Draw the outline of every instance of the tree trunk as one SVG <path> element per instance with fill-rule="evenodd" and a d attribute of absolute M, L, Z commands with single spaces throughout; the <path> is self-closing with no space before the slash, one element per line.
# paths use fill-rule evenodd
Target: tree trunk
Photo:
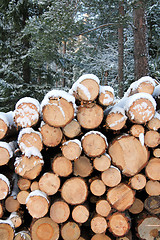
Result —
<path fill-rule="evenodd" d="M 135 80 L 136 80 L 143 76 L 148 75 L 148 58 L 147 39 L 146 33 L 147 31 L 146 26 L 145 9 L 144 2 L 143 0 L 139 0 L 134 6 L 134 15 L 133 13 L 134 19 L 133 18 L 134 24 L 134 53 L 135 71 Z"/>
<path fill-rule="evenodd" d="M 124 37 L 123 28 L 123 24 L 120 24 L 118 30 L 118 83 L 119 87 L 118 92 L 119 97 L 122 97 L 123 95 L 123 78 L 124 76 L 123 72 L 124 52 Z M 120 21 L 123 20 L 124 12 L 124 10 L 123 1 L 120 1 L 119 6 L 119 15 Z"/>

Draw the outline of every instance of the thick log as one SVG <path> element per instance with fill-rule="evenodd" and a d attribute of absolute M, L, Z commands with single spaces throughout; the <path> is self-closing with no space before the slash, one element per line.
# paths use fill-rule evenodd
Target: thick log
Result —
<path fill-rule="evenodd" d="M 132 136 L 127 135 L 123 135 L 113 141 L 114 142 L 109 145 L 109 155 L 111 156 L 113 164 L 114 164 L 119 168 L 121 169 L 124 175 L 128 176 L 132 176 L 138 173 L 147 163 L 149 157 L 149 153 L 146 147 L 142 145 L 140 141 L 134 137 Z"/>
<path fill-rule="evenodd" d="M 154 181 L 150 180 L 148 181 L 147 182 L 145 188 L 146 191 L 148 195 L 152 196 L 156 196 L 160 195 L 160 182 L 158 181 Z"/>
<path fill-rule="evenodd" d="M 74 160 L 73 168 L 73 172 L 75 176 L 86 177 L 87 177 L 92 173 L 93 169 L 90 159 L 85 156 L 80 156 L 75 162 Z"/>
<path fill-rule="evenodd" d="M 101 123 L 103 119 L 103 109 L 98 105 L 94 103 L 89 103 L 91 104 L 85 104 L 78 107 L 77 118 L 78 121 L 83 128 L 88 129 L 94 129 L 98 127 Z"/>
<path fill-rule="evenodd" d="M 150 94 L 146 93 L 138 93 L 131 96 L 127 99 L 127 101 L 125 107 L 126 112 L 131 122 L 139 124 L 144 124 L 153 118 L 155 114 L 156 107 L 156 103 L 154 99 Z"/>
<path fill-rule="evenodd" d="M 91 229 L 94 233 L 98 234 L 105 233 L 106 230 L 108 226 L 107 222 L 105 218 L 99 215 L 94 216 L 91 220 L 91 224 L 90 222 L 91 225 Z"/>
<path fill-rule="evenodd" d="M 120 183 L 119 185 L 115 187 L 108 190 L 107 195 L 107 199 L 109 202 L 113 207 L 114 208 L 119 211 L 123 211 L 129 208 L 134 203 L 135 197 L 135 192 L 127 185 L 123 183 Z"/>
<path fill-rule="evenodd" d="M 25 148 L 28 147 L 28 148 L 30 147 L 34 147 L 38 149 L 40 151 L 42 150 L 43 146 L 41 133 L 37 131 L 36 131 L 32 128 L 26 128 L 22 129 L 19 133 L 18 138 L 18 143 L 19 147 L 22 152 L 25 152 Z"/>
<path fill-rule="evenodd" d="M 118 168 L 111 165 L 108 169 L 103 172 L 102 171 L 101 178 L 102 180 L 106 186 L 110 187 L 114 187 L 118 185 L 121 181 L 121 173 L 119 169 Z"/>
<path fill-rule="evenodd" d="M 102 172 L 105 171 L 110 167 L 111 163 L 111 157 L 107 154 L 106 153 L 100 156 L 101 157 L 96 157 L 93 161 L 93 165 L 95 169 Z"/>
<path fill-rule="evenodd" d="M 108 148 L 108 143 L 106 137 L 104 135 L 97 131 L 91 131 L 87 133 L 82 137 L 81 144 L 82 142 L 82 147 L 86 155 L 90 157 L 97 157 L 105 153 L 106 151 L 107 146 Z"/>
<path fill-rule="evenodd" d="M 72 172 L 72 162 L 70 160 L 63 156 L 59 155 L 60 156 L 57 156 L 52 160 L 51 167 L 54 173 L 61 177 L 65 177 L 69 176 Z"/>
<path fill-rule="evenodd" d="M 65 181 L 62 187 L 61 191 L 61 195 L 64 200 L 68 203 L 72 205 L 74 205 L 83 203 L 86 199 L 88 194 L 88 190 L 87 186 L 85 182 L 82 178 L 78 177 L 73 177 Z"/>
<path fill-rule="evenodd" d="M 30 232 L 26 231 L 27 230 L 23 230 L 15 234 L 14 240 L 31 240 Z"/>
<path fill-rule="evenodd" d="M 98 77 L 92 74 L 84 74 L 75 82 L 69 92 L 71 94 L 75 95 L 76 99 L 81 100 L 79 101 L 84 101 L 88 102 L 89 101 L 93 101 L 98 97 L 99 91 L 99 81 Z"/>
<path fill-rule="evenodd" d="M 13 151 L 9 143 L 0 141 L 0 157 L 1 155 L 0 160 L 0 166 L 6 165 L 13 156 Z"/>
<path fill-rule="evenodd" d="M 34 218 L 40 218 L 44 217 L 47 213 L 49 208 L 49 201 L 46 194 L 43 192 L 39 190 L 34 190 L 36 191 L 31 192 L 28 196 L 26 200 L 26 208 L 27 208 L 30 215 Z"/>
<path fill-rule="evenodd" d="M 69 206 L 65 201 L 61 200 L 57 200 L 51 205 L 50 210 L 50 218 L 55 222 L 59 224 L 63 223 L 68 220 L 70 213 L 70 208 Z"/>
<path fill-rule="evenodd" d="M 75 105 L 75 98 L 68 93 L 62 90 L 52 90 L 46 94 L 41 104 L 42 114 L 44 122 L 54 127 L 63 127 L 69 123 L 71 122 L 74 117 Z"/>
<path fill-rule="evenodd" d="M 77 240 L 80 236 L 81 232 L 80 228 L 77 223 L 69 221 L 70 222 L 65 223 L 61 228 L 61 235 L 64 240 Z"/>
<path fill-rule="evenodd" d="M 145 169 L 145 172 L 146 176 L 152 180 L 156 180 L 160 181 L 160 159 L 158 158 L 154 158 L 150 159 Z"/>
<path fill-rule="evenodd" d="M 17 184 L 20 190 L 24 191 L 29 189 L 31 185 L 31 181 L 28 179 L 23 178 L 19 178 Z"/>
<path fill-rule="evenodd" d="M 82 150 L 81 143 L 78 139 L 73 139 L 75 140 L 70 140 L 63 143 L 61 148 L 62 152 L 62 153 L 64 156 L 65 157 L 70 160 L 75 160 L 79 158 L 81 154 Z"/>
<path fill-rule="evenodd" d="M 98 200 L 98 202 L 96 202 L 96 210 L 97 214 L 102 215 L 100 216 L 106 217 L 110 214 L 111 210 L 111 206 L 107 200 L 103 199 L 102 200 Z"/>
<path fill-rule="evenodd" d="M 26 97 L 21 99 L 16 103 L 16 104 L 14 112 L 14 119 L 16 126 L 20 128 L 31 127 L 35 126 L 38 122 L 40 117 L 40 105 L 38 101 L 36 99 L 28 97 Z"/>
<path fill-rule="evenodd" d="M 112 87 L 108 86 L 100 86 L 100 90 L 99 94 L 98 99 L 100 105 L 105 106 L 105 107 L 110 105 L 113 104 L 114 98 L 114 89 Z"/>
<path fill-rule="evenodd" d="M 27 178 L 31 180 L 35 179 L 40 173 L 42 169 L 44 162 L 42 158 L 42 156 L 38 149 L 31 147 L 32 148 L 27 148 L 26 147 L 25 152 L 21 157 L 17 157 L 15 163 L 14 162 L 15 169 L 15 173 L 22 177 Z"/>
<path fill-rule="evenodd" d="M 154 216 L 150 215 L 152 216 L 147 215 L 149 216 L 145 215 L 147 216 L 139 216 L 139 220 L 137 222 L 137 234 L 139 238 L 140 239 L 151 240 L 158 239 L 160 235 L 159 233 L 160 231 L 160 219 L 158 217 Z"/>
<path fill-rule="evenodd" d="M 53 195 L 59 190 L 60 186 L 60 179 L 56 174 L 48 172 L 46 172 L 46 174 L 45 172 L 41 178 L 40 177 L 39 184 L 39 189 L 43 192 L 44 192 L 48 195 Z"/>
<path fill-rule="evenodd" d="M 130 185 L 133 189 L 137 190 L 140 190 L 144 188 L 146 184 L 146 177 L 142 174 L 136 174 L 136 175 L 131 178 L 130 177 L 129 183 L 130 181 Z"/>
<path fill-rule="evenodd" d="M 108 224 L 109 231 L 114 235 L 114 236 L 119 237 L 123 236 L 128 233 L 128 232 L 130 229 L 130 218 L 123 213 L 120 213 L 116 212 L 109 216 L 108 221 L 109 219 Z"/>
<path fill-rule="evenodd" d="M 64 135 L 69 138 L 74 138 L 78 136 L 79 134 L 80 136 L 81 130 L 81 126 L 77 120 L 75 119 L 74 118 L 71 122 L 64 127 L 62 128 L 63 132 Z"/>
<path fill-rule="evenodd" d="M 81 224 L 86 222 L 88 220 L 89 216 L 89 209 L 84 205 L 78 205 L 74 207 L 72 211 L 72 217 L 75 222 L 80 223 L 81 223 Z"/>
<path fill-rule="evenodd" d="M 133 204 L 129 209 L 129 212 L 133 214 L 138 214 L 142 212 L 144 208 L 144 204 L 140 199 L 136 198 L 135 199 L 135 200 Z"/>
<path fill-rule="evenodd" d="M 29 192 L 25 190 L 21 191 L 17 194 L 17 199 L 20 204 L 25 205 L 26 204 L 26 200 L 29 195 Z"/>
<path fill-rule="evenodd" d="M 147 146 L 153 148 L 157 147 L 160 143 L 160 135 L 157 131 L 149 130 L 151 131 L 147 131 L 145 134 L 144 138 L 144 142 L 146 145 Z"/>
<path fill-rule="evenodd" d="M 151 214 L 160 214 L 160 195 L 156 196 L 151 196 L 146 199 L 145 198 L 144 205 L 145 209 Z"/>
<path fill-rule="evenodd" d="M 0 220 L 0 238 L 6 240 L 13 240 L 14 236 L 14 226 L 11 220 Z"/>
<path fill-rule="evenodd" d="M 48 217 L 44 217 L 34 221 L 31 225 L 31 234 L 32 240 L 42 240 L 40 239 L 47 240 L 55 240 L 59 239 L 59 225 L 52 220 L 52 219 Z"/>
<path fill-rule="evenodd" d="M 95 180 L 91 180 L 90 186 L 90 190 L 93 195 L 98 196 L 102 196 L 106 191 L 106 186 L 102 180 L 98 179 L 93 179 Z"/>
<path fill-rule="evenodd" d="M 41 125 L 39 130 L 42 136 L 42 140 L 44 145 L 48 147 L 53 147 L 57 146 L 61 143 L 63 135 L 62 132 L 61 128 L 57 127 L 54 127 L 47 124 L 48 123 L 41 122 Z"/>
<path fill-rule="evenodd" d="M 6 198 L 10 191 L 10 181 L 9 180 L 5 175 L 1 174 L 0 175 L 0 200 L 2 200 Z"/>
<path fill-rule="evenodd" d="M 123 108 L 119 107 L 113 107 L 109 112 L 109 114 L 107 109 L 106 111 L 107 113 L 104 112 L 105 115 L 107 115 L 105 118 L 106 130 L 110 129 L 116 131 L 121 129 L 125 126 L 127 118 L 127 115 L 126 117 L 125 112 Z"/>

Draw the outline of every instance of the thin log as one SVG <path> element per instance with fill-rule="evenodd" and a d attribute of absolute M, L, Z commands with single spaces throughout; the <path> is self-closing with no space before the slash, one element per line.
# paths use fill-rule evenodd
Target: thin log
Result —
<path fill-rule="evenodd" d="M 135 197 L 135 192 L 127 185 L 123 183 L 120 183 L 119 185 L 115 187 L 108 190 L 107 195 L 107 199 L 109 202 L 113 207 L 114 208 L 119 211 L 123 211 L 129 208 L 134 203 Z"/>
<path fill-rule="evenodd" d="M 11 220 L 15 228 L 17 228 L 21 226 L 23 221 L 22 216 L 19 212 L 12 212 L 9 217 L 8 219 Z"/>
<path fill-rule="evenodd" d="M 91 224 L 90 222 L 91 225 L 91 228 L 94 233 L 99 234 L 104 233 L 106 230 L 108 226 L 107 223 L 106 219 L 104 217 L 98 215 L 94 216 L 91 220 Z"/>
<path fill-rule="evenodd" d="M 4 213 L 3 206 L 3 205 L 0 201 L 0 217 L 1 219 Z"/>
<path fill-rule="evenodd" d="M 148 181 L 147 182 L 145 188 L 146 191 L 148 195 L 152 196 L 156 196 L 160 195 L 160 182 L 158 181 L 154 181 L 150 180 Z"/>
<path fill-rule="evenodd" d="M 136 198 L 135 199 L 135 200 L 133 204 L 129 209 L 129 212 L 133 214 L 138 214 L 142 212 L 144 208 L 144 204 L 140 199 Z"/>
<path fill-rule="evenodd" d="M 79 158 L 81 154 L 82 150 L 81 143 L 78 139 L 73 139 L 75 140 L 70 140 L 63 143 L 61 148 L 62 152 L 62 153 L 64 156 L 65 157 L 70 160 L 75 160 Z"/>
<path fill-rule="evenodd" d="M 133 124 L 131 128 L 130 127 L 130 131 L 131 135 L 138 138 L 140 134 L 144 134 L 145 130 L 143 125 L 137 124 Z"/>
<path fill-rule="evenodd" d="M 13 156 L 13 151 L 9 144 L 10 143 L 0 141 L 0 157 L 1 155 L 0 160 L 0 166 L 6 165 Z"/>
<path fill-rule="evenodd" d="M 145 209 L 151 214 L 160 214 L 160 195 L 156 196 L 149 196 L 149 197 L 145 199 L 144 204 Z"/>
<path fill-rule="evenodd" d="M 25 205 L 26 204 L 26 200 L 29 195 L 29 192 L 25 190 L 21 191 L 17 194 L 17 199 L 20 204 Z"/>
<path fill-rule="evenodd" d="M 5 208 L 8 212 L 12 213 L 13 212 L 17 212 L 19 210 L 20 206 L 20 204 L 16 198 L 12 196 L 10 196 L 6 198 L 5 203 Z"/>
<path fill-rule="evenodd" d="M 145 134 L 144 138 L 144 142 L 146 145 L 147 146 L 153 148 L 157 147 L 160 143 L 160 135 L 157 131 L 149 130 L 151 131 L 147 131 Z"/>
<path fill-rule="evenodd" d="M 77 240 L 80 236 L 81 232 L 80 228 L 77 223 L 73 222 L 70 221 L 70 222 L 65 223 L 61 228 L 61 235 L 64 240 Z"/>
<path fill-rule="evenodd" d="M 109 114 L 107 110 L 107 116 L 105 118 L 106 130 L 110 129 L 116 131 L 121 129 L 125 126 L 127 118 L 127 115 L 126 117 L 125 112 L 123 108 L 119 107 L 113 107 L 109 112 Z M 104 114 L 106 115 L 105 111 Z"/>
<path fill-rule="evenodd" d="M 74 207 L 72 213 L 72 217 L 75 222 L 80 223 L 81 223 L 81 224 L 86 222 L 88 220 L 89 216 L 89 209 L 84 205 L 78 205 Z"/>
<path fill-rule="evenodd" d="M 59 224 L 62 223 L 63 223 L 68 220 L 70 213 L 70 208 L 69 206 L 65 201 L 61 200 L 57 200 L 51 205 L 50 210 L 50 216 L 53 221 Z"/>
<path fill-rule="evenodd" d="M 39 129 L 42 136 L 42 140 L 44 145 L 48 147 L 53 147 L 57 146 L 61 143 L 63 135 L 62 132 L 61 128 L 57 127 L 50 126 L 46 123 L 42 122 L 41 123 L 40 129 Z"/>
<path fill-rule="evenodd" d="M 20 190 L 24 191 L 29 189 L 31 185 L 31 181 L 28 179 L 23 178 L 19 178 L 18 182 L 17 183 Z"/>
<path fill-rule="evenodd" d="M 69 138 L 74 138 L 78 136 L 79 134 L 80 136 L 81 131 L 81 127 L 79 123 L 76 119 L 73 119 L 71 122 L 64 127 L 62 128 L 63 132 L 64 135 Z"/>
<path fill-rule="evenodd" d="M 16 126 L 14 122 L 14 114 L 11 110 L 10 112 L 4 113 L 5 112 L 0 112 L 0 140 L 11 136 L 17 133 Z"/>
<path fill-rule="evenodd" d="M 130 181 L 130 185 L 133 189 L 137 190 L 140 190 L 144 188 L 146 184 L 146 177 L 142 174 L 136 174 L 136 175 L 131 178 L 130 177 L 129 183 Z"/>
<path fill-rule="evenodd" d="M 103 172 L 102 171 L 101 178 L 102 180 L 106 186 L 110 187 L 114 187 L 118 185 L 121 181 L 121 173 L 119 169 L 118 168 L 111 165 L 108 169 Z"/>
<path fill-rule="evenodd" d="M 106 186 L 103 181 L 99 179 L 96 179 L 92 181 L 90 185 L 90 190 L 93 195 L 98 196 L 102 196 L 106 191 Z"/>
<path fill-rule="evenodd" d="M 114 98 L 114 89 L 112 87 L 106 86 L 100 86 L 100 90 L 99 94 L 98 99 L 100 105 L 105 106 L 105 107 L 110 105 L 113 104 Z"/>
<path fill-rule="evenodd" d="M 112 239 L 103 233 L 101 234 L 96 234 L 93 236 L 92 236 L 91 240 L 110 240 Z"/>
<path fill-rule="evenodd" d="M 30 232 L 26 231 L 27 230 L 23 230 L 15 234 L 14 240 L 31 240 Z"/>
<path fill-rule="evenodd" d="M 38 190 L 39 190 L 39 182 L 37 181 L 33 181 L 31 184 L 30 189 L 31 191 Z"/>
<path fill-rule="evenodd" d="M 96 210 L 97 214 L 102 215 L 100 216 L 106 217 L 110 214 L 111 210 L 111 206 L 107 200 L 103 199 L 101 200 L 99 200 L 96 204 Z"/>
<path fill-rule="evenodd" d="M 153 150 L 153 156 L 157 158 L 160 158 L 160 148 L 158 147 L 154 149 Z"/>
<path fill-rule="evenodd" d="M 157 111 L 154 116 L 147 124 L 147 127 L 150 131 L 151 130 L 157 131 L 160 127 L 160 115 Z"/>
<path fill-rule="evenodd" d="M 65 181 L 62 187 L 61 191 L 61 195 L 64 200 L 68 203 L 72 205 L 80 204 L 84 202 L 86 200 L 88 193 L 88 189 L 86 184 L 84 180 L 85 179 L 83 179 L 79 177 L 73 177 Z"/>
<path fill-rule="evenodd" d="M 146 176 L 152 180 L 155 180 L 160 181 L 160 173 L 159 175 L 160 171 L 160 159 L 158 158 L 153 158 L 151 159 L 150 159 L 145 169 L 145 172 Z"/>
<path fill-rule="evenodd" d="M 111 159 L 109 155 L 108 154 L 104 154 L 99 157 L 96 157 L 93 161 L 93 165 L 95 169 L 102 172 L 105 171 L 110 167 L 111 163 Z"/>
<path fill-rule="evenodd" d="M 86 177 L 87 177 L 92 173 L 93 169 L 90 159 L 85 156 L 80 156 L 75 162 L 74 160 L 73 168 L 73 172 L 75 176 Z"/>
<path fill-rule="evenodd" d="M 65 177 L 69 176 L 72 172 L 72 162 L 70 160 L 63 156 L 57 156 L 52 160 L 51 167 L 54 173 L 58 175 L 58 176 Z"/>
<path fill-rule="evenodd" d="M 46 174 L 45 172 L 41 178 L 40 177 L 39 184 L 39 189 L 43 192 L 44 192 L 48 195 L 53 195 L 59 190 L 60 186 L 60 179 L 56 174 L 48 172 L 46 172 Z"/>
<path fill-rule="evenodd" d="M 10 191 L 10 181 L 9 180 L 5 175 L 1 174 L 0 175 L 0 200 L 2 200 L 6 198 Z"/>

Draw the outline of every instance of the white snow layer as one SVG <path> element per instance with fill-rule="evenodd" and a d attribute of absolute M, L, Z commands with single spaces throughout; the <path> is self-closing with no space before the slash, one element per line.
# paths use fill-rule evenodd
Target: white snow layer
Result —
<path fill-rule="evenodd" d="M 68 143 L 72 142 L 77 144 L 80 148 L 82 150 L 81 142 L 77 139 L 72 139 L 74 140 L 69 140 L 63 143 L 62 145 L 68 145 Z"/>
<path fill-rule="evenodd" d="M 27 198 L 26 199 L 26 205 L 29 199 L 30 198 L 34 196 L 40 196 L 46 199 L 49 204 L 49 201 L 47 197 L 47 194 L 39 190 L 35 190 L 31 192 L 30 192 Z"/>
<path fill-rule="evenodd" d="M 152 104 L 155 110 L 156 110 L 156 102 L 152 96 L 153 95 L 151 95 L 147 93 L 137 93 L 127 98 L 124 98 L 127 100 L 125 106 L 125 110 L 128 111 L 131 106 L 136 100 L 141 99 L 148 99 Z"/>
<path fill-rule="evenodd" d="M 39 101 L 33 98 L 29 97 L 25 97 L 21 99 L 16 103 L 15 109 L 17 109 L 20 104 L 26 103 L 30 103 L 36 106 L 37 109 L 40 114 L 40 105 Z"/>
<path fill-rule="evenodd" d="M 0 112 L 0 119 L 4 121 L 9 128 L 12 128 L 10 127 L 15 126 L 14 119 L 14 112 L 12 111 L 5 113 L 4 112 Z"/>
<path fill-rule="evenodd" d="M 68 93 L 63 90 L 58 90 L 54 89 L 56 90 L 52 90 L 47 93 L 41 103 L 41 111 L 45 105 L 49 104 L 50 97 L 51 98 L 63 98 L 69 102 L 71 102 L 72 103 L 75 110 L 76 112 L 76 108 L 75 99 L 72 95 Z"/>
<path fill-rule="evenodd" d="M 7 149 L 8 152 L 11 159 L 13 156 L 13 152 L 9 144 L 10 143 L 0 141 L 0 147 L 3 148 Z"/>
<path fill-rule="evenodd" d="M 158 97 L 160 94 L 160 84 L 156 86 L 152 95 L 155 97 Z"/>
<path fill-rule="evenodd" d="M 10 183 L 8 179 L 5 175 L 1 174 L 0 175 L 0 179 L 6 183 L 8 187 L 10 193 Z"/>
<path fill-rule="evenodd" d="M 155 112 L 154 118 L 158 119 L 159 121 L 160 119 L 160 114 L 157 112 Z"/>
<path fill-rule="evenodd" d="M 39 136 L 42 141 L 42 136 L 40 132 L 36 131 L 32 128 L 23 128 L 19 133 L 17 141 L 18 141 L 18 145 L 19 144 L 21 139 L 24 134 L 28 134 L 35 133 L 35 134 L 39 135 Z"/>
<path fill-rule="evenodd" d="M 139 136 L 139 141 L 140 141 L 142 146 L 144 146 L 144 133 L 140 133 Z"/>
<path fill-rule="evenodd" d="M 25 147 L 24 155 L 29 158 L 31 158 L 31 156 L 36 156 L 40 158 L 41 160 L 43 158 L 41 153 L 40 152 L 37 148 L 32 146 L 33 147 Z M 24 145 L 23 148 L 25 145 L 24 143 Z"/>
<path fill-rule="evenodd" d="M 85 74 L 81 76 L 72 86 L 72 87 L 69 91 L 70 94 L 72 94 L 77 91 L 77 87 L 81 88 L 81 89 L 85 92 L 84 93 L 88 98 L 89 101 L 90 99 L 90 93 L 88 93 L 88 89 L 86 87 L 81 84 L 81 82 L 87 79 L 91 79 L 97 82 L 99 86 L 100 81 L 98 77 L 96 75 L 92 74 Z M 81 87 L 85 87 L 86 88 L 83 88 Z"/>
<path fill-rule="evenodd" d="M 135 91 L 137 89 L 141 83 L 146 82 L 152 84 L 155 88 L 155 81 L 152 77 L 148 76 L 143 76 L 145 77 L 142 77 L 138 80 L 132 83 L 125 94 L 124 95 L 125 97 L 130 96 L 128 95 L 132 92 L 130 91 Z"/>
<path fill-rule="evenodd" d="M 107 148 L 108 146 L 108 144 L 106 136 L 104 136 L 101 132 L 97 131 L 91 131 L 87 132 L 82 138 L 81 141 L 87 136 L 91 134 L 96 134 L 100 136 L 105 140 Z"/>
<path fill-rule="evenodd" d="M 0 224 L 7 224 L 10 225 L 14 230 L 14 225 L 12 221 L 10 219 L 4 220 L 0 219 Z"/>
<path fill-rule="evenodd" d="M 101 86 L 100 84 L 100 88 L 99 93 L 101 93 L 99 94 L 104 93 L 105 95 L 106 91 L 111 92 L 114 96 L 114 89 L 112 87 L 108 86 Z"/>

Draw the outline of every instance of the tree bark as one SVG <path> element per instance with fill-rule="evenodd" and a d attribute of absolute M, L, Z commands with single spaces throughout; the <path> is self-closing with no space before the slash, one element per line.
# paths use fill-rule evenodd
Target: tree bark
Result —
<path fill-rule="evenodd" d="M 143 0 L 139 0 L 134 6 L 133 20 L 134 24 L 134 57 L 135 71 L 134 69 L 135 80 L 136 80 L 143 76 L 148 75 L 149 70 L 148 63 L 148 58 L 147 39 L 147 35 L 146 37 L 147 31 L 145 13 L 145 9 L 144 2 Z"/>

